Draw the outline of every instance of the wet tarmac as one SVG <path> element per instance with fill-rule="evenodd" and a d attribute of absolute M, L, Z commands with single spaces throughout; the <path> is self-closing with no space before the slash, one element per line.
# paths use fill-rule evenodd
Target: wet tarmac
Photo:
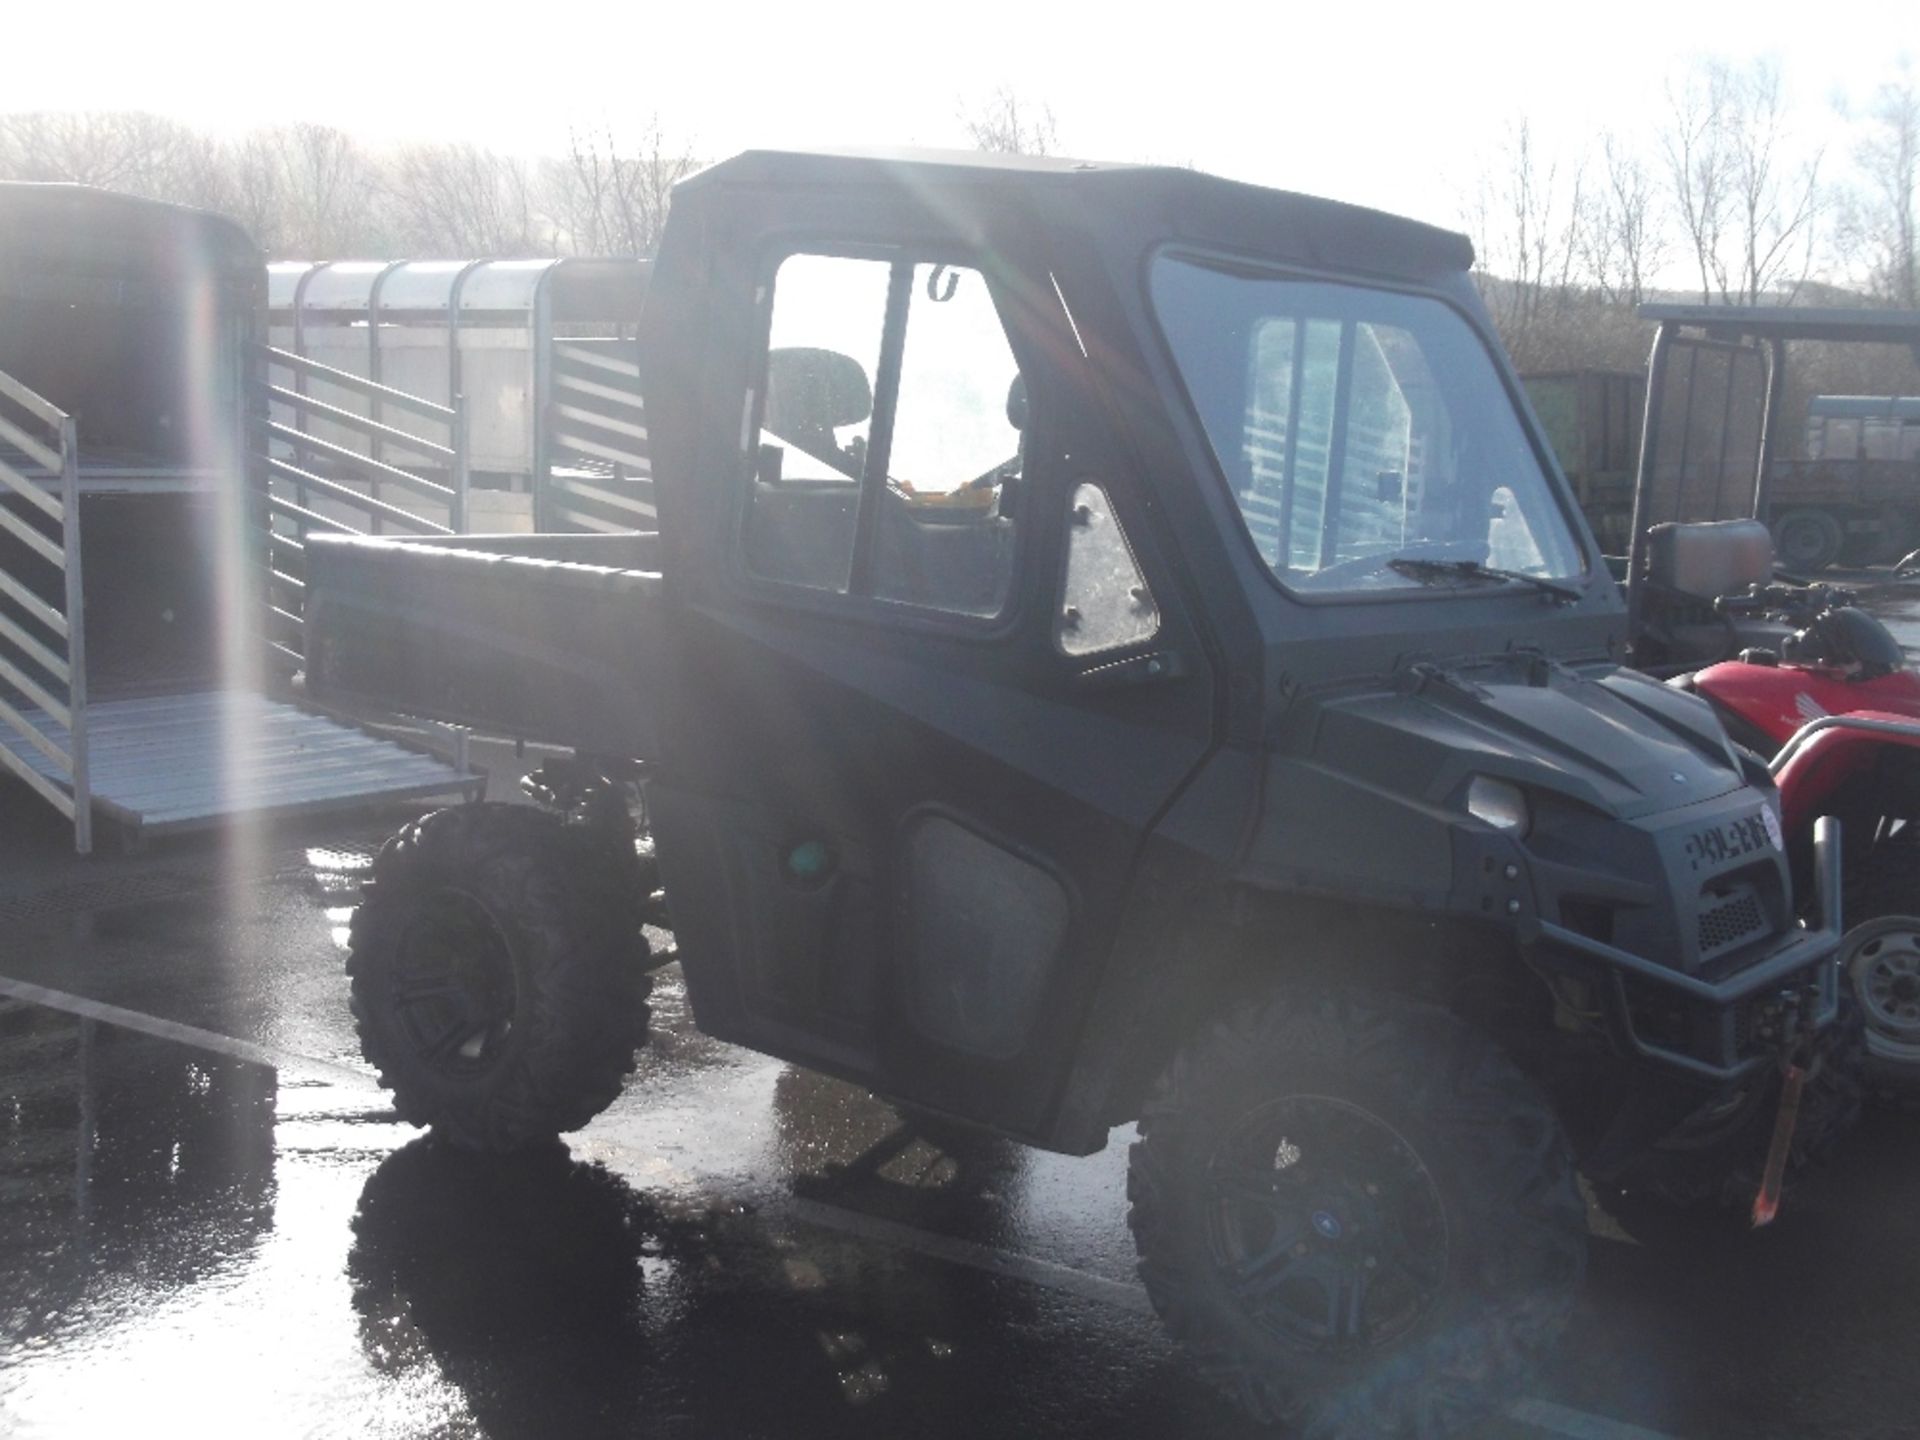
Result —
<path fill-rule="evenodd" d="M 1253 1434 L 1188 1376 L 1147 1311 L 1124 1222 L 1125 1132 L 1101 1156 L 1066 1160 L 950 1129 L 927 1134 L 860 1090 L 704 1039 L 691 1025 L 676 969 L 658 977 L 654 1039 L 616 1106 L 553 1151 L 499 1162 L 448 1153 L 399 1123 L 356 1052 L 339 954 L 360 868 L 399 813 L 289 826 L 83 863 L 60 858 L 60 829 L 12 787 L 0 787 L 0 1435 L 836 1437 L 1233 1437 Z M 1876 1112 L 1834 1169 L 1804 1184 L 1773 1232 L 1672 1254 L 1640 1248 L 1596 1219 L 1587 1292 L 1553 1369 L 1488 1438 L 1555 1435 L 1611 1440 L 1920 1436 L 1920 1115 Z M 1920 599 L 1876 601 L 1920 642 Z"/>

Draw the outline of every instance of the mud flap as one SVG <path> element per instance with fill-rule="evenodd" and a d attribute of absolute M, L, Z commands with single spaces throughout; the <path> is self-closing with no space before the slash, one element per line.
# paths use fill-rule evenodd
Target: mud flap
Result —
<path fill-rule="evenodd" d="M 1751 1207 L 1751 1227 L 1757 1229 L 1771 1224 L 1777 1216 L 1787 1164 L 1798 1119 L 1802 1093 L 1807 1076 L 1806 1067 L 1790 1061 L 1784 1069 L 1780 1103 L 1760 1185 Z"/>

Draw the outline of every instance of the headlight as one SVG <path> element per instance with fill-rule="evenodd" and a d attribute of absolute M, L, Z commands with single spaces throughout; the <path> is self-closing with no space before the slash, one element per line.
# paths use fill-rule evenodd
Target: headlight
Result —
<path fill-rule="evenodd" d="M 1474 776 L 1467 788 L 1466 807 L 1468 814 L 1497 829 L 1517 834 L 1525 833 L 1530 817 L 1526 795 L 1520 787 L 1508 781 L 1484 776 Z"/>

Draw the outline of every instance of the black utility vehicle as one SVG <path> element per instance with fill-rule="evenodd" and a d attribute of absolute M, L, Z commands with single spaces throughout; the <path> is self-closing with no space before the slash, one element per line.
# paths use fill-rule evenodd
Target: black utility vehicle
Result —
<path fill-rule="evenodd" d="M 860 1082 L 909 1106 L 1078 1154 L 1135 1120 L 1130 1215 L 1151 1300 L 1206 1376 L 1254 1415 L 1356 1436 L 1446 1429 L 1507 1398 L 1561 1327 L 1579 1287 L 1588 1235 L 1576 1169 L 1606 1198 L 1718 1199 L 1789 1158 L 1785 1072 L 1815 1074 L 1836 1012 L 1835 834 L 1822 835 L 1815 924 L 1800 923 L 1767 770 L 1732 747 L 1704 702 L 1620 668 L 1624 607 L 1491 335 L 1460 236 L 1359 209 L 1168 170 L 1021 160 L 749 153 L 679 186 L 643 321 L 647 430 L 658 493 L 658 534 L 415 540 L 313 538 L 307 617 L 312 688 L 572 747 L 529 781 L 545 809 L 477 804 L 433 813 L 388 842 L 352 926 L 351 988 L 364 1046 L 408 1117 L 461 1146 L 506 1150 L 580 1126 L 612 1099 L 643 1035 L 647 924 L 671 924 L 696 1019 L 710 1033 Z M 1839 1125 L 1851 1096 L 1829 1079 L 1800 1103 L 1799 1153 Z"/>

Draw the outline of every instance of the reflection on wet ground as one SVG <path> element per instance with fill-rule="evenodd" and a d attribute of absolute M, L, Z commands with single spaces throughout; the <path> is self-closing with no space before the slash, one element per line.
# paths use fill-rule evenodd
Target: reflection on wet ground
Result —
<path fill-rule="evenodd" d="M 125 1434 L 156 1413 L 192 1416 L 194 1428 L 211 1434 L 764 1435 L 943 1433 L 1192 1433 L 1196 1403 L 1208 1427 L 1225 1421 L 1167 1374 L 1167 1358 L 1146 1320 L 1020 1282 L 841 1236 L 695 1175 L 652 1186 L 560 1147 L 506 1160 L 473 1158 L 409 1135 L 370 1089 L 280 1078 L 271 1070 L 56 1012 L 15 1005 L 6 1012 L 0 1074 L 13 1100 L 0 1117 L 0 1164 L 8 1221 L 0 1253 L 0 1428 L 13 1435 Z M 834 1180 L 940 1198 L 923 1214 L 908 1200 L 890 1208 L 913 1225 L 937 1225 L 997 1201 L 970 1154 L 950 1155 L 886 1122 L 891 1113 L 870 1101 L 854 1126 L 880 1143 L 813 1168 L 814 1194 L 839 1204 Z M 821 1096 L 814 1078 L 778 1073 L 771 1133 L 796 1137 L 812 1098 L 842 1119 L 853 1091 Z M 627 1151 L 630 1137 L 603 1134 L 581 1146 Z M 1055 1369 L 1071 1354 L 1082 1372 L 1063 1386 Z M 994 1168 L 1007 1147 L 981 1140 Z M 1095 1386 L 1107 1415 L 1085 1413 Z"/>

